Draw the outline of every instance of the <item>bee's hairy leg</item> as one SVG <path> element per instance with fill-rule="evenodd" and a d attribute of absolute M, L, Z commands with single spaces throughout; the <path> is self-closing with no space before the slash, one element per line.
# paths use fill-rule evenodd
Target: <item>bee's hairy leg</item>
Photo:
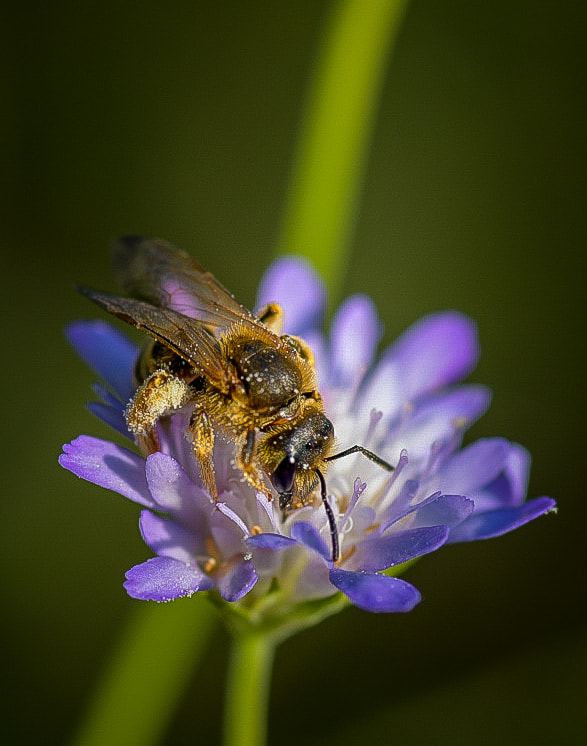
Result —
<path fill-rule="evenodd" d="M 142 453 L 146 455 L 150 455 L 159 451 L 160 449 L 159 441 L 156 430 L 152 429 L 135 435 L 135 441 Z"/>
<path fill-rule="evenodd" d="M 205 411 L 196 408 L 190 418 L 189 429 L 192 439 L 194 454 L 199 463 L 200 467 L 201 478 L 205 488 L 216 502 L 218 495 L 213 460 L 214 438 L 214 430 L 208 416 Z"/>
<path fill-rule="evenodd" d="M 290 335 L 282 335 L 281 339 L 287 341 L 298 353 L 306 361 L 314 368 L 315 366 L 314 354 L 308 344 L 298 337 Z M 316 391 L 312 393 L 312 398 L 320 399 L 320 393 Z"/>
<path fill-rule="evenodd" d="M 263 493 L 271 500 L 273 496 L 271 492 L 265 484 L 254 463 L 255 449 L 255 430 L 251 429 L 247 431 L 245 440 L 242 447 L 237 456 L 237 463 L 245 478 L 253 487 L 254 489 Z"/>
<path fill-rule="evenodd" d="M 258 319 L 273 332 L 279 335 L 281 332 L 283 325 L 283 321 L 284 315 L 281 306 L 276 303 L 269 303 L 259 311 Z"/>
<path fill-rule="evenodd" d="M 174 412 L 190 403 L 194 397 L 193 389 L 183 380 L 165 370 L 157 370 L 147 377 L 135 393 L 126 408 L 124 415 L 128 428 L 135 436 L 137 443 L 142 450 L 148 454 L 153 453 L 159 450 L 159 444 L 155 429 L 155 425 L 161 418 Z"/>

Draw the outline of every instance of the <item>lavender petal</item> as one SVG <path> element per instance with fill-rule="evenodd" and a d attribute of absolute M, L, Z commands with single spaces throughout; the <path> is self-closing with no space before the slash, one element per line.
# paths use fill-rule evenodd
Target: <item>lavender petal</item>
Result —
<path fill-rule="evenodd" d="M 422 463 L 428 461 L 431 444 L 444 441 L 455 441 L 455 434 L 460 439 L 464 431 L 484 413 L 490 403 L 491 395 L 486 387 L 475 385 L 463 385 L 455 389 L 428 397 L 420 401 L 406 423 L 399 426 L 397 437 L 401 439 L 402 445 L 409 453 L 410 464 Z M 450 490 L 454 491 L 451 485 Z"/>
<path fill-rule="evenodd" d="M 208 493 L 193 483 L 180 464 L 172 456 L 159 452 L 149 455 L 146 464 L 146 475 L 148 486 L 153 497 L 162 510 L 171 514 L 180 519 L 182 523 L 189 524 L 195 527 L 201 520 L 201 509 L 212 511 L 214 504 Z"/>
<path fill-rule="evenodd" d="M 476 365 L 479 355 L 479 346 L 475 324 L 467 317 L 457 312 L 451 311 L 427 316 L 415 323 L 393 344 L 384 356 L 394 361 L 401 372 L 403 397 L 407 400 L 414 399 L 422 394 L 458 381 L 468 374 Z"/>
<path fill-rule="evenodd" d="M 356 295 L 349 298 L 341 305 L 332 322 L 330 339 L 331 343 L 331 384 L 344 386 L 348 386 L 357 380 L 372 363 L 373 357 L 382 332 L 382 327 L 377 315 L 374 304 L 368 296 Z"/>
<path fill-rule="evenodd" d="M 258 576 L 252 561 L 239 558 L 233 561 L 223 572 L 218 580 L 218 589 L 222 597 L 229 602 L 234 602 L 239 600 L 249 592 L 258 580 Z"/>
<path fill-rule="evenodd" d="M 530 455 L 527 450 L 517 443 L 511 443 L 505 466 L 502 472 L 475 495 L 476 511 L 480 512 L 510 506 L 519 505 L 525 500 L 529 476 L 530 464 Z"/>
<path fill-rule="evenodd" d="M 275 551 L 279 551 L 296 545 L 297 542 L 289 537 L 278 534 L 266 532 L 267 533 L 256 534 L 249 536 L 245 541 L 245 543 L 253 547 L 267 549 Z"/>
<path fill-rule="evenodd" d="M 441 490 L 449 486 L 452 492 L 472 496 L 483 486 L 493 481 L 506 466 L 510 445 L 506 440 L 499 438 L 486 438 L 475 442 L 455 454 L 442 465 L 436 476 L 435 482 Z"/>
<path fill-rule="evenodd" d="M 324 286 L 308 262 L 299 257 L 285 256 L 273 262 L 264 275 L 261 281 L 257 299 L 258 308 L 275 301 L 280 304 L 284 312 L 285 328 L 288 333 L 302 336 L 307 329 L 317 326 L 325 304 L 326 295 Z"/>
<path fill-rule="evenodd" d="M 66 328 L 66 337 L 75 350 L 88 366 L 107 382 L 123 401 L 128 401 L 134 392 L 133 378 L 132 374 L 139 350 L 126 336 L 104 321 L 96 320 L 92 321 L 75 321 Z"/>
<path fill-rule="evenodd" d="M 475 508 L 474 501 L 466 497 L 459 495 L 442 495 L 437 498 L 427 503 L 415 511 L 416 514 L 412 523 L 412 528 L 417 528 L 425 526 L 436 526 L 441 525 L 451 529 L 462 523 L 471 515 Z"/>
<path fill-rule="evenodd" d="M 348 566 L 354 569 L 375 572 L 405 563 L 410 560 L 436 550 L 446 542 L 449 535 L 449 530 L 445 525 L 434 526 L 410 529 L 365 539 L 356 545 L 356 550 L 348 562 Z"/>
<path fill-rule="evenodd" d="M 468 519 L 451 531 L 448 543 L 464 542 L 495 537 L 511 531 L 540 516 L 553 510 L 556 504 L 551 498 L 541 497 L 530 500 L 522 505 L 479 513 L 475 512 Z"/>
<path fill-rule="evenodd" d="M 88 410 L 99 419 L 130 440 L 133 440 L 133 436 L 129 431 L 121 409 L 117 410 L 110 406 L 101 402 L 89 402 L 87 405 Z"/>
<path fill-rule="evenodd" d="M 64 452 L 59 458 L 60 465 L 80 477 L 97 485 L 115 491 L 141 505 L 153 509 L 158 507 L 150 493 L 145 475 L 145 462 L 140 456 L 113 443 L 88 436 L 82 435 L 62 447 Z"/>
<path fill-rule="evenodd" d="M 350 572 L 333 567 L 330 571 L 330 579 L 333 585 L 343 592 L 357 607 L 375 613 L 388 613 L 409 612 L 421 601 L 421 595 L 415 587 L 401 579 L 376 573 L 360 572 Z"/>
<path fill-rule="evenodd" d="M 331 559 L 331 549 L 326 544 L 317 529 L 311 524 L 305 521 L 298 521 L 292 526 L 291 533 L 292 538 L 316 552 L 327 561 Z"/>
<path fill-rule="evenodd" d="M 142 538 L 155 554 L 175 559 L 190 564 L 197 556 L 206 554 L 206 532 L 199 536 L 190 530 L 169 519 L 157 515 L 145 509 L 141 514 L 139 522 Z"/>
<path fill-rule="evenodd" d="M 186 596 L 190 596 L 199 591 L 209 590 L 214 587 L 214 582 L 196 566 L 165 557 L 156 557 L 132 568 L 126 573 L 127 581 L 123 584 L 129 596 L 141 600 L 150 600 L 158 602 L 165 602 Z"/>

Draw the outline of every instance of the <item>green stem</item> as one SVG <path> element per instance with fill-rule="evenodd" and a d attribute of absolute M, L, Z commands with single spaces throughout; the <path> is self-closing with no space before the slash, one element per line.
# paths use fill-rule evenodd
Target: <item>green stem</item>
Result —
<path fill-rule="evenodd" d="M 231 655 L 225 703 L 224 738 L 224 746 L 261 746 L 265 743 L 270 679 L 275 647 L 275 642 L 272 636 L 262 632 L 241 631 L 233 633 Z"/>
<path fill-rule="evenodd" d="M 202 599 L 186 599 L 167 604 L 145 602 L 138 604 L 124 633 L 112 653 L 82 725 L 72 742 L 73 746 L 149 746 L 159 743 L 163 734 L 171 719 L 180 696 L 193 672 L 209 638 L 216 616 L 212 608 Z"/>
<path fill-rule="evenodd" d="M 397 36 L 408 0 L 341 0 L 335 3 L 318 57 L 301 128 L 281 233 L 277 245 L 279 254 L 301 254 L 310 258 L 331 289 L 331 299 L 336 297 L 343 279 L 343 270 L 347 263 L 350 241 L 356 220 L 358 205 L 380 90 L 389 53 Z"/>

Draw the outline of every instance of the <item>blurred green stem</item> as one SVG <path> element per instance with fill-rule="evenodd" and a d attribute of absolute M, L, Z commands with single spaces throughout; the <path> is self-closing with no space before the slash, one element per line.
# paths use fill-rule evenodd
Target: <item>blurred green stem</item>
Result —
<path fill-rule="evenodd" d="M 229 673 L 226 690 L 224 730 L 224 746 L 261 746 L 266 742 L 267 714 L 271 674 L 275 645 L 273 637 L 265 632 L 248 631 L 233 634 Z"/>
<path fill-rule="evenodd" d="M 95 692 L 84 722 L 72 742 L 73 746 L 150 746 L 160 742 L 178 701 L 202 654 L 217 617 L 211 606 L 203 599 L 186 599 L 167 604 L 147 602 L 137 603 L 125 630 L 112 653 Z"/>
<path fill-rule="evenodd" d="M 278 254 L 301 254 L 311 259 L 321 275 L 328 283 L 332 303 L 340 291 L 348 258 L 350 242 L 356 219 L 370 141 L 376 114 L 379 95 L 389 53 L 397 37 L 408 0 L 341 0 L 334 3 L 318 56 L 301 127 L 281 232 L 277 244 Z"/>

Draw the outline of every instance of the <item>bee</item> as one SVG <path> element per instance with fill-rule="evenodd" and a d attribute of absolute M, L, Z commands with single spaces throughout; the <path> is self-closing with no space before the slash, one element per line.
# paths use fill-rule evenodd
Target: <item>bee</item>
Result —
<path fill-rule="evenodd" d="M 156 428 L 158 421 L 181 409 L 190 408 L 188 431 L 204 485 L 215 501 L 218 497 L 213 460 L 215 436 L 221 433 L 235 442 L 236 465 L 252 487 L 271 498 L 276 491 L 282 512 L 301 506 L 318 486 L 328 521 L 334 563 L 339 557 L 339 542 L 335 516 L 328 500 L 324 474 L 331 461 L 358 452 L 391 472 L 393 466 L 358 444 L 334 455 L 334 426 L 325 413 L 322 398 L 318 390 L 312 351 L 301 338 L 281 333 L 283 314 L 279 305 L 272 302 L 255 315 L 238 302 L 215 277 L 186 253 L 163 240 L 125 235 L 113 245 L 113 270 L 127 298 L 80 287 L 80 292 L 108 312 L 152 337 L 139 358 L 135 370 L 137 388 L 125 411 L 126 423 L 142 450 L 151 454 L 159 449 Z"/>

